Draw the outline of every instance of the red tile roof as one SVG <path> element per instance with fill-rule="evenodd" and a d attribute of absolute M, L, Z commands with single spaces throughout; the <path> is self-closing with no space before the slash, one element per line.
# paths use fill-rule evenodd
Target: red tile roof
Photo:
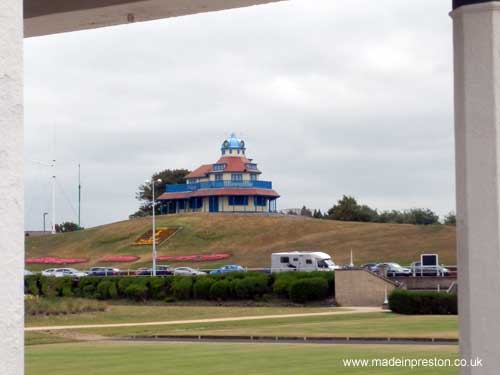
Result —
<path fill-rule="evenodd" d="M 207 164 L 199 167 L 187 175 L 185 178 L 197 178 L 206 177 L 208 173 L 212 170 L 212 164 Z"/>
<path fill-rule="evenodd" d="M 252 162 L 245 157 L 240 157 L 222 156 L 217 162 L 217 164 L 226 164 L 226 168 L 222 172 L 251 172 L 262 173 L 257 170 L 247 170 L 247 164 Z"/>
<path fill-rule="evenodd" d="M 202 189 L 192 192 L 182 192 L 164 193 L 157 198 L 159 200 L 187 199 L 194 197 L 221 196 L 248 195 L 266 196 L 267 197 L 278 198 L 279 195 L 276 191 L 269 189 L 241 188 L 223 188 L 219 189 Z"/>

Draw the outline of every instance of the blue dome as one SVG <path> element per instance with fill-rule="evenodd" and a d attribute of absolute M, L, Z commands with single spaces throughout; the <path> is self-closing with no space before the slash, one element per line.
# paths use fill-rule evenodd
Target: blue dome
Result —
<path fill-rule="evenodd" d="M 245 143 L 242 139 L 237 138 L 235 134 L 231 134 L 229 138 L 223 142 L 221 149 L 227 149 L 245 149 Z"/>

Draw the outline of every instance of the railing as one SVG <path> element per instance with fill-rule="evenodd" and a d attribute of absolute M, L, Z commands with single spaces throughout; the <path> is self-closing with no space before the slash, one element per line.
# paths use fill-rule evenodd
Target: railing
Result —
<path fill-rule="evenodd" d="M 272 182 L 268 181 L 249 180 L 239 181 L 225 180 L 220 181 L 210 181 L 195 183 L 186 184 L 166 185 L 166 192 L 172 193 L 173 192 L 185 192 L 196 191 L 202 189 L 234 188 L 253 188 L 268 189 L 272 189 Z"/>

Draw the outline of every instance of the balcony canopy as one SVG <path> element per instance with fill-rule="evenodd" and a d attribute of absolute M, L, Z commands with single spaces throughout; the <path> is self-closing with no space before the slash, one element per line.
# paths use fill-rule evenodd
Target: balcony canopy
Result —
<path fill-rule="evenodd" d="M 24 29 L 25 37 L 29 37 L 89 29 L 165 18 L 236 8 L 275 2 L 283 0 L 152 0 L 24 0 Z"/>

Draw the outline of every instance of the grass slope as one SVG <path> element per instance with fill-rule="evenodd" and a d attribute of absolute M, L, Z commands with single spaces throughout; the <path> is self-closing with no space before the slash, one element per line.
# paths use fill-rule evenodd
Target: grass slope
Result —
<path fill-rule="evenodd" d="M 439 253 L 441 263 L 456 264 L 455 239 L 455 228 L 443 225 L 427 226 L 346 222 L 290 217 L 235 214 L 188 214 L 182 215 L 159 216 L 157 220 L 159 226 L 181 226 L 184 228 L 158 249 L 159 255 L 186 255 L 200 253 L 228 252 L 234 255 L 227 261 L 250 267 L 264 267 L 270 265 L 270 253 L 279 251 L 300 250 L 320 250 L 329 253 L 338 264 L 348 264 L 350 251 L 353 251 L 356 264 L 375 261 L 390 260 L 406 264 L 418 259 L 421 253 L 430 251 Z M 136 255 L 142 257 L 138 262 L 118 265 L 122 268 L 151 264 L 151 246 L 132 246 L 133 242 L 151 227 L 151 218 L 141 218 L 101 226 L 77 232 L 40 237 L 28 237 L 26 241 L 27 257 L 49 256 L 90 258 L 89 262 L 78 266 L 83 268 L 98 264 L 101 257 L 109 255 Z M 212 267 L 216 265 L 212 262 L 196 263 L 197 267 Z M 29 268 L 36 269 L 37 265 Z"/>
<path fill-rule="evenodd" d="M 149 374 L 180 375 L 203 374 L 211 375 L 238 374 L 272 375 L 277 374 L 301 375 L 360 374 L 394 374 L 409 373 L 409 368 L 389 367 L 344 367 L 342 359 L 357 358 L 367 359 L 376 358 L 440 358 L 454 360 L 457 356 L 457 346 L 422 346 L 328 345 L 302 344 L 246 344 L 232 343 L 228 344 L 198 343 L 75 343 L 31 346 L 26 349 L 26 375 L 68 375 L 106 374 L 110 375 Z M 452 367 L 420 367 L 411 370 L 411 374 L 458 374 L 457 369 Z"/>

